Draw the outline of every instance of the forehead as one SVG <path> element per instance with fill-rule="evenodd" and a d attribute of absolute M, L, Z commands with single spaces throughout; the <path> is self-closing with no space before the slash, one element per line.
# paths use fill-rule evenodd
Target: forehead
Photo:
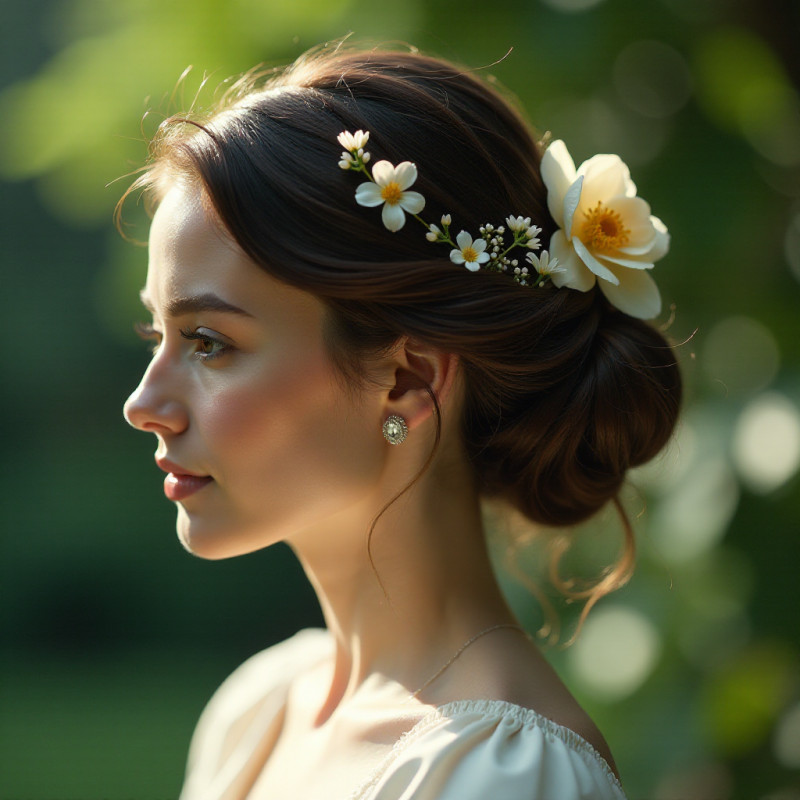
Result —
<path fill-rule="evenodd" d="M 199 188 L 181 180 L 171 185 L 159 204 L 150 227 L 147 288 L 146 293 L 155 300 L 154 292 L 178 292 L 182 287 L 181 282 L 217 280 L 237 265 L 242 266 L 248 260 L 219 224 Z"/>
<path fill-rule="evenodd" d="M 233 240 L 218 220 L 200 188 L 187 182 L 175 182 L 166 192 L 157 209 L 150 228 L 148 271 L 143 297 L 154 310 L 162 313 L 181 298 L 215 295 L 258 319 L 290 322 L 319 330 L 324 314 L 324 304 L 311 294 L 287 285 L 272 277 L 249 258 Z"/>

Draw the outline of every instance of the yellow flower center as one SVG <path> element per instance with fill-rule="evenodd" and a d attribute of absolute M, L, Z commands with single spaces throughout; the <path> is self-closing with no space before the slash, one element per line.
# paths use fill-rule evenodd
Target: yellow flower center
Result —
<path fill-rule="evenodd" d="M 478 260 L 478 253 L 473 247 L 469 246 L 462 249 L 462 255 L 466 262 L 474 262 Z"/>
<path fill-rule="evenodd" d="M 629 242 L 630 230 L 626 228 L 619 213 L 608 208 L 598 201 L 597 205 L 585 214 L 586 218 L 581 228 L 580 239 L 588 248 L 598 251 L 605 252 L 613 251 L 625 246 Z"/>
<path fill-rule="evenodd" d="M 401 199 L 402 191 L 397 182 L 392 181 L 385 185 L 381 190 L 381 197 L 388 205 L 395 205 L 399 203 Z"/>

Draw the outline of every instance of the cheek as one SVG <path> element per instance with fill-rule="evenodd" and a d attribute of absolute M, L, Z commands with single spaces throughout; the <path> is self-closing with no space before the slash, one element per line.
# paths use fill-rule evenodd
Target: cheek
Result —
<path fill-rule="evenodd" d="M 215 463 L 208 464 L 213 475 L 217 469 L 221 485 L 233 496 L 238 496 L 247 507 L 283 517 L 303 509 L 310 513 L 324 509 L 329 512 L 336 506 L 357 499 L 379 475 L 383 450 L 377 404 L 369 404 L 365 397 L 349 397 L 343 390 L 330 364 L 322 354 L 312 357 L 306 353 L 276 363 L 260 365 L 210 398 L 203 411 L 207 423 L 203 426 L 210 457 Z"/>

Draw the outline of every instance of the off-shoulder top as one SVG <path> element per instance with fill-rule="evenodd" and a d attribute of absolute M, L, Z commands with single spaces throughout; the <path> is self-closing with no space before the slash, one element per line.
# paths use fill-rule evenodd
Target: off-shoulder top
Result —
<path fill-rule="evenodd" d="M 349 797 L 329 797 L 324 800 L 542 800 L 626 800 L 620 782 L 604 758 L 581 736 L 532 710 L 505 701 L 462 700 L 431 709 L 406 730 Z M 276 718 L 282 714 L 292 679 L 332 655 L 334 642 L 325 630 L 307 630 L 248 659 L 225 680 L 204 709 L 191 742 L 186 778 L 180 800 L 227 800 Z M 234 724 L 240 728 L 233 750 L 225 742 Z"/>

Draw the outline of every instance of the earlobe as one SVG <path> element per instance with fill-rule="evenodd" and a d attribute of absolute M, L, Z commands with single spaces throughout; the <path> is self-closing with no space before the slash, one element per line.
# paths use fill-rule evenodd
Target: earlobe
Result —
<path fill-rule="evenodd" d="M 457 356 L 405 338 L 399 344 L 393 355 L 394 367 L 394 384 L 387 396 L 386 416 L 395 415 L 405 420 L 408 429 L 412 430 L 437 414 L 451 399 L 457 373 L 459 360 Z"/>

